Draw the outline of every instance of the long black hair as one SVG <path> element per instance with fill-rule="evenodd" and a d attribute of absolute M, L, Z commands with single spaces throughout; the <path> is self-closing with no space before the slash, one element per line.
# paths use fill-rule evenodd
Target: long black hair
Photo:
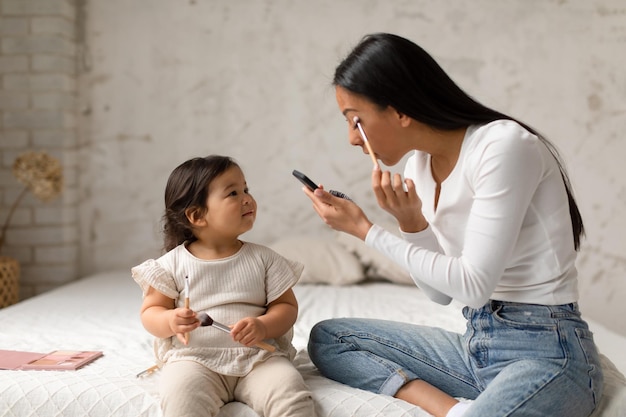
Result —
<path fill-rule="evenodd" d="M 503 119 L 513 120 L 535 135 L 545 144 L 556 160 L 567 191 L 575 250 L 579 250 L 581 237 L 584 236 L 584 227 L 581 214 L 574 198 L 570 181 L 558 151 L 550 141 L 530 126 L 505 114 L 485 106 L 475 100 L 462 90 L 424 49 L 411 41 L 397 35 L 385 33 L 377 33 L 364 36 L 358 44 L 336 68 L 332 85 L 341 87 L 351 92 L 365 97 L 382 109 L 391 106 L 399 112 L 436 129 L 445 131 L 458 129 Z"/>
<path fill-rule="evenodd" d="M 214 179 L 230 168 L 239 166 L 231 157 L 217 155 L 211 155 L 204 157 L 198 157 L 187 160 L 174 169 L 168 179 L 165 191 L 165 211 L 162 219 L 164 240 L 164 248 L 167 252 L 186 241 L 195 241 L 196 239 L 193 233 L 193 228 L 187 217 L 187 210 L 192 209 L 196 215 L 204 215 L 207 209 L 206 204 L 208 195 L 209 185 Z"/>

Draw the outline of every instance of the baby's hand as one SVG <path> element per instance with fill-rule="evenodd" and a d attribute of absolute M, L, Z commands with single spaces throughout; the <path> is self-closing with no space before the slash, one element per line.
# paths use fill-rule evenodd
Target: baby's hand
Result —
<path fill-rule="evenodd" d="M 200 323 L 196 316 L 196 314 L 192 309 L 181 307 L 183 308 L 177 308 L 173 310 L 169 317 L 169 325 L 171 330 L 177 337 L 179 341 L 185 345 L 189 344 L 185 339 L 185 333 L 191 332 L 198 327 Z"/>
<path fill-rule="evenodd" d="M 249 347 L 254 345 L 264 340 L 268 331 L 262 321 L 255 317 L 247 317 L 237 322 L 232 328 L 231 334 L 234 340 Z"/>

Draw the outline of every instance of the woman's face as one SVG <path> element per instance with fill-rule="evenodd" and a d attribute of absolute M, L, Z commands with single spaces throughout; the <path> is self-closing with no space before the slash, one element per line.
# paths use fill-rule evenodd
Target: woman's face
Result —
<path fill-rule="evenodd" d="M 407 133 L 407 129 L 403 129 L 402 118 L 407 116 L 400 115 L 393 107 L 381 108 L 363 96 L 351 92 L 340 86 L 336 86 L 336 99 L 340 110 L 348 123 L 348 136 L 350 144 L 354 146 L 361 146 L 364 153 L 367 153 L 364 142 L 353 118 L 357 116 L 375 154 L 378 159 L 388 166 L 392 166 L 399 162 L 405 154 L 411 150 L 408 140 L 403 140 L 403 136 Z"/>

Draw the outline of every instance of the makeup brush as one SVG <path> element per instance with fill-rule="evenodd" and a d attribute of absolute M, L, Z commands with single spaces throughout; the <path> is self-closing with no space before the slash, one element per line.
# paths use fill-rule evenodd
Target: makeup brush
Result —
<path fill-rule="evenodd" d="M 189 297 L 189 287 L 188 276 L 185 277 L 184 290 L 184 295 L 185 299 L 184 300 L 184 308 L 189 309 L 190 300 Z M 189 339 L 189 332 L 186 332 L 184 335 L 185 342 L 188 343 Z"/>
<path fill-rule="evenodd" d="M 198 318 L 202 327 L 208 326 L 212 326 L 222 331 L 231 334 L 231 329 L 227 326 L 218 322 L 214 321 L 208 314 L 203 312 L 198 315 Z M 271 352 L 275 352 L 275 347 L 265 342 L 257 342 L 256 346 Z"/>
<path fill-rule="evenodd" d="M 372 160 L 375 167 L 379 168 L 379 165 L 373 150 L 361 125 L 360 120 L 358 116 L 354 116 L 353 118 L 353 122 L 355 123 L 359 130 L 363 139 L 365 145 Z"/>

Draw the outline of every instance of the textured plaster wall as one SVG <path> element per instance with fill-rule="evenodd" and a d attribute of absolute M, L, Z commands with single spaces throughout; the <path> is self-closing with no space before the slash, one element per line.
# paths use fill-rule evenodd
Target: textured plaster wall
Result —
<path fill-rule="evenodd" d="M 290 172 L 297 167 L 315 180 L 350 194 L 375 221 L 390 222 L 377 207 L 369 189 L 370 159 L 347 143 L 347 125 L 337 110 L 330 82 L 336 64 L 366 32 L 389 31 L 411 38 L 428 50 L 466 91 L 485 103 L 526 121 L 548 135 L 559 147 L 569 169 L 587 228 L 587 235 L 579 261 L 582 312 L 625 334 L 626 260 L 626 181 L 624 171 L 626 116 L 626 4 L 621 0 L 490 0 L 458 1 L 394 0 L 240 1 L 94 0 L 86 1 L 86 38 L 81 46 L 79 119 L 81 204 L 80 217 L 82 270 L 86 272 L 129 267 L 147 258 L 159 255 L 161 239 L 158 234 L 164 184 L 171 169 L 189 157 L 215 153 L 233 155 L 243 167 L 260 208 L 256 227 L 243 238 L 267 244 L 285 235 L 331 235 L 317 217 Z"/>

